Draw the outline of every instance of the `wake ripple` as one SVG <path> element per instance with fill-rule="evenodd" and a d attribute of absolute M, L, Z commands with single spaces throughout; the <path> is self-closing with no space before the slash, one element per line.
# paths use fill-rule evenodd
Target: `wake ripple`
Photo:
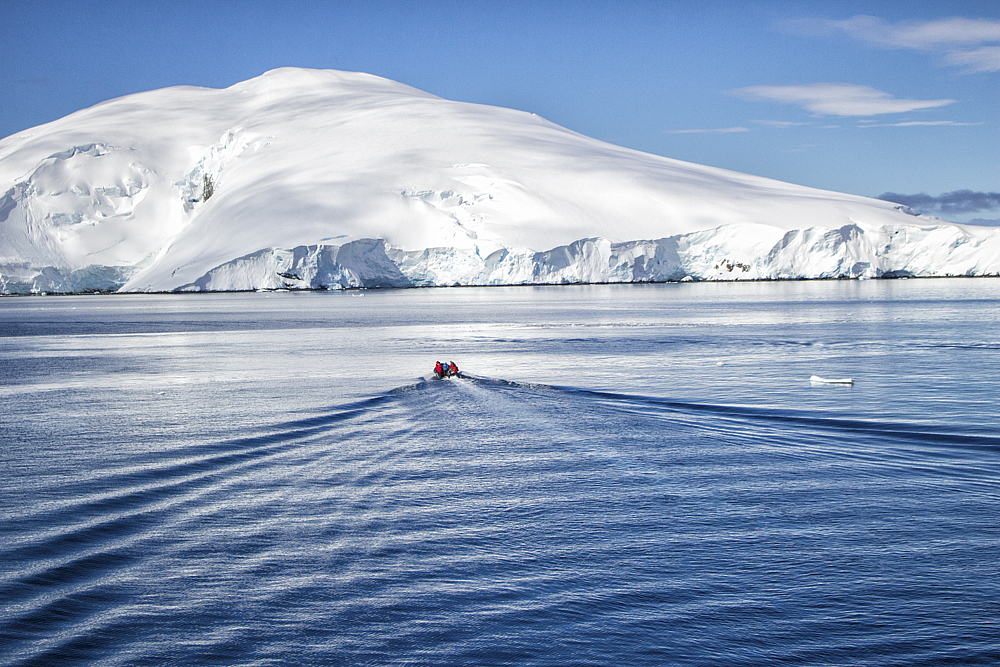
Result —
<path fill-rule="evenodd" d="M 826 430 L 832 432 L 859 433 L 876 436 L 884 436 L 936 444 L 963 445 L 974 448 L 1000 451 L 1000 437 L 975 433 L 929 432 L 922 426 L 896 422 L 854 420 L 835 417 L 798 413 L 788 410 L 687 402 L 664 398 L 593 390 L 583 388 L 531 383 L 463 375 L 467 379 L 484 384 L 531 390 L 541 389 L 562 392 L 568 395 L 599 399 L 617 407 L 626 408 L 638 406 L 685 414 L 707 414 L 763 422 L 773 422 Z"/>
<path fill-rule="evenodd" d="M 735 665 L 795 662 L 917 664 L 946 659 L 985 663 L 997 656 L 988 621 L 999 591 L 990 556 L 1000 542 L 995 520 L 998 437 L 964 433 L 932 433 L 914 425 L 864 421 L 759 408 L 691 403 L 652 397 L 467 376 L 445 380 L 423 380 L 370 398 L 221 438 L 207 434 L 133 450 L 120 464 L 62 477 L 35 470 L 38 497 L 4 501 L 0 575 L 0 661 L 4 664 L 499 664 L 703 664 L 709 654 Z M 128 433 L 108 447 L 136 448 Z"/>

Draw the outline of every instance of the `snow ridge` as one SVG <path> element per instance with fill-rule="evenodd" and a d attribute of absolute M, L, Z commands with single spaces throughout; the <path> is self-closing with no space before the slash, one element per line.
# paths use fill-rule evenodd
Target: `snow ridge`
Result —
<path fill-rule="evenodd" d="M 112 100 L 0 142 L 0 293 L 119 291 L 194 291 L 580 283 L 1000 275 L 1000 230 L 953 225 L 883 201 L 813 189 L 637 152 L 587 138 L 528 113 L 446 100 L 382 78 L 359 73 L 282 68 L 223 90 L 188 87 L 170 88 Z"/>

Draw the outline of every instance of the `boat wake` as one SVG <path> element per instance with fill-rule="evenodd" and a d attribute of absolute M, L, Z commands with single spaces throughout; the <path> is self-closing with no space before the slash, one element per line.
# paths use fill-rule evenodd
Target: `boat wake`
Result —
<path fill-rule="evenodd" d="M 965 516 L 969 535 L 994 523 L 1000 438 L 970 433 L 933 433 L 917 425 L 857 420 L 777 409 L 699 403 L 463 374 L 442 380 L 422 378 L 378 395 L 260 426 L 237 428 L 227 438 L 204 432 L 181 442 L 120 443 L 124 455 L 106 466 L 51 473 L 38 469 L 0 507 L 0 664 L 135 664 L 400 663 L 434 650 L 427 664 L 489 664 L 483 642 L 498 646 L 511 628 L 537 627 L 506 660 L 565 665 L 571 655 L 549 652 L 555 637 L 574 637 L 578 657 L 605 664 L 636 662 L 629 647 L 645 645 L 647 664 L 661 664 L 691 648 L 688 638 L 711 633 L 721 644 L 748 650 L 747 632 L 776 646 L 775 661 L 790 661 L 814 644 L 815 631 L 852 633 L 824 611 L 846 595 L 883 622 L 884 632 L 909 632 L 928 596 L 885 597 L 877 575 L 884 570 L 883 552 L 830 552 L 818 560 L 807 532 L 820 526 L 827 546 L 854 539 L 900 513 L 920 513 L 921 533 L 895 536 L 894 568 L 922 573 L 939 566 L 907 555 L 938 524 L 954 550 L 954 517 Z M 987 582 L 993 563 L 969 557 L 989 550 L 974 544 L 940 563 L 940 576 L 956 577 L 949 564 L 961 556 L 964 577 Z M 948 589 L 948 602 L 988 615 L 997 588 L 968 585 Z M 810 601 L 780 598 L 773 581 L 810 580 Z M 885 497 L 885 484 L 907 491 Z"/>

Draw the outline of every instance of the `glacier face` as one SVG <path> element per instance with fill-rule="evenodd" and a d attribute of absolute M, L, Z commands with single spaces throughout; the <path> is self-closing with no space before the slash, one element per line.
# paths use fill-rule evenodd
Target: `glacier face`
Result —
<path fill-rule="evenodd" d="M 183 291 L 724 280 L 1000 274 L 1000 230 L 960 226 L 918 216 L 892 203 L 813 189 L 641 153 L 587 138 L 528 113 L 444 100 L 394 82 L 364 74 L 288 68 L 220 90 L 180 86 L 112 100 L 0 142 L 0 292 Z"/>
<path fill-rule="evenodd" d="M 498 250 L 485 257 L 472 250 L 434 248 L 412 251 L 386 247 L 382 240 L 365 239 L 342 245 L 301 246 L 290 249 L 269 249 L 225 263 L 179 289 L 185 291 L 215 291 L 269 289 L 343 289 L 352 288 L 654 282 L 709 280 L 713 281 L 992 275 L 996 267 L 983 258 L 996 256 L 995 237 L 977 240 L 952 227 L 914 228 L 863 228 L 857 224 L 834 230 L 815 228 L 785 232 L 772 247 L 760 246 L 755 250 L 741 238 L 748 229 L 717 229 L 660 239 L 615 243 L 603 238 L 582 239 L 544 252 Z"/>

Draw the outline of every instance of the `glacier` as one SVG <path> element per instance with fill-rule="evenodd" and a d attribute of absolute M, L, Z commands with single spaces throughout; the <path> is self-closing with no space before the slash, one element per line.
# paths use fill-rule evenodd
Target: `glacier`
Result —
<path fill-rule="evenodd" d="M 1000 229 L 951 224 L 888 202 L 815 189 L 643 153 L 591 139 L 526 112 L 446 100 L 387 79 L 361 73 L 283 68 L 221 90 L 184 86 L 139 93 L 103 103 L 0 140 L 0 294 L 382 288 L 440 286 L 1000 275 Z"/>

